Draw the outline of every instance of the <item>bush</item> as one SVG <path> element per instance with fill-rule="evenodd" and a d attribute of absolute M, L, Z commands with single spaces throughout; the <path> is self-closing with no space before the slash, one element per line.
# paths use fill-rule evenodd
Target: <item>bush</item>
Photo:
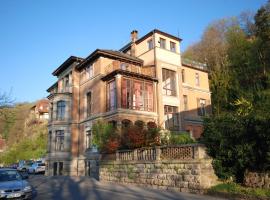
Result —
<path fill-rule="evenodd" d="M 195 142 L 194 139 L 191 138 L 189 133 L 183 132 L 181 133 L 174 133 L 170 135 L 169 144 L 173 145 L 186 144 L 194 143 Z"/>
<path fill-rule="evenodd" d="M 240 115 L 237 113 L 227 113 L 222 115 L 204 119 L 204 130 L 201 142 L 205 144 L 209 154 L 213 159 L 213 166 L 218 177 L 222 179 L 226 179 L 233 177 L 238 182 L 242 182 L 246 170 L 264 171 L 270 169 L 270 127 L 269 123 L 270 119 L 269 115 L 265 116 L 260 116 L 255 113 L 250 113 L 247 115 Z"/>
<path fill-rule="evenodd" d="M 95 145 L 101 153 L 112 153 L 116 151 L 119 148 L 120 144 L 120 137 L 118 131 L 112 126 L 114 125 L 101 121 L 99 121 L 93 125 L 93 145 Z"/>

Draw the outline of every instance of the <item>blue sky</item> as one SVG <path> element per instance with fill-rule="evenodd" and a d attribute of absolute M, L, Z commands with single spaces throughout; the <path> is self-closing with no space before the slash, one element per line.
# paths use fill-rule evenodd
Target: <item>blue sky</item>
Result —
<path fill-rule="evenodd" d="M 59 0 L 1 0 L 0 5 L 0 91 L 3 92 L 12 92 L 12 96 L 18 102 L 22 102 L 26 101 L 31 102 L 47 96 L 46 89 L 57 80 L 50 73 L 55 69 L 71 55 L 85 57 L 97 48 L 114 49 L 118 49 L 130 41 L 130 32 L 134 29 L 139 30 L 139 37 L 156 28 L 174 35 L 179 35 L 183 40 L 181 47 L 182 51 L 189 45 L 199 40 L 205 28 L 212 22 L 221 18 L 239 15 L 243 11 L 247 10 L 256 12 L 257 9 L 267 2 L 264 0 L 180 0 L 170 1 L 146 0 L 142 1 L 122 0 L 107 1 L 79 0 L 74 1 L 68 0 L 63 1 Z"/>

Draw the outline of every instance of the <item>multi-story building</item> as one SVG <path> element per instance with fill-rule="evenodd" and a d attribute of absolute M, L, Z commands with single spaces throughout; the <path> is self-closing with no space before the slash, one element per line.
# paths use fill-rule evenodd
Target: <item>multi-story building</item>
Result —
<path fill-rule="evenodd" d="M 93 123 L 101 118 L 119 127 L 141 120 L 146 123 L 154 122 L 160 126 L 175 131 L 189 131 L 193 137 L 198 138 L 202 131 L 202 116 L 206 114 L 210 105 L 210 94 L 206 66 L 198 63 L 181 61 L 180 47 L 181 39 L 177 37 L 156 29 L 138 39 L 138 31 L 131 31 L 131 42 L 118 51 L 97 49 L 85 58 L 81 58 L 73 56 L 69 58 L 52 73 L 59 80 L 49 88 L 50 111 L 48 149 L 48 175 L 55 175 L 60 174 L 81 175 L 86 174 L 88 156 L 87 152 L 91 146 L 91 131 Z"/>

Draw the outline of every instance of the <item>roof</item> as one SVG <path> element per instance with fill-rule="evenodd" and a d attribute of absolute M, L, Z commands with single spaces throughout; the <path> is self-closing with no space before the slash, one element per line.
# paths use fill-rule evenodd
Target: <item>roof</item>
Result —
<path fill-rule="evenodd" d="M 182 39 L 178 37 L 164 32 L 157 29 L 155 29 L 151 31 L 137 40 L 136 41 L 135 43 L 138 44 L 147 38 L 155 33 L 158 33 L 165 36 L 170 38 L 181 42 L 182 40 Z M 121 51 L 123 52 L 129 49 L 131 45 L 131 42 L 130 42 L 127 44 L 118 51 Z"/>
<path fill-rule="evenodd" d="M 83 61 L 85 59 L 78 57 L 74 56 L 70 56 L 67 60 L 58 67 L 52 74 L 55 76 L 57 76 L 62 72 L 73 63 L 75 62 L 79 62 L 79 63 Z"/>
<path fill-rule="evenodd" d="M 208 72 L 208 69 L 206 64 L 205 63 L 201 63 L 196 61 L 184 58 L 182 58 L 182 65 L 188 67 L 198 70 L 206 72 Z"/>
<path fill-rule="evenodd" d="M 47 89 L 47 92 L 51 92 L 49 91 L 51 90 L 57 86 L 58 84 L 57 80 L 56 82 Z"/>
<path fill-rule="evenodd" d="M 123 53 L 119 51 L 111 50 L 101 49 L 97 49 L 89 55 L 81 64 L 77 66 L 77 69 L 80 69 L 88 63 L 94 60 L 100 56 L 102 56 L 110 58 L 123 60 L 128 62 L 132 62 L 141 65 L 143 64 L 143 60 L 133 56 Z"/>

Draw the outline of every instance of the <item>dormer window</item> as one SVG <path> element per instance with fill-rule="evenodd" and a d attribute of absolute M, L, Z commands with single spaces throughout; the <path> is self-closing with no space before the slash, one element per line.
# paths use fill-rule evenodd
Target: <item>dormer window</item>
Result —
<path fill-rule="evenodd" d="M 166 40 L 164 38 L 160 38 L 160 42 L 159 40 L 160 44 L 160 48 L 166 49 Z"/>

